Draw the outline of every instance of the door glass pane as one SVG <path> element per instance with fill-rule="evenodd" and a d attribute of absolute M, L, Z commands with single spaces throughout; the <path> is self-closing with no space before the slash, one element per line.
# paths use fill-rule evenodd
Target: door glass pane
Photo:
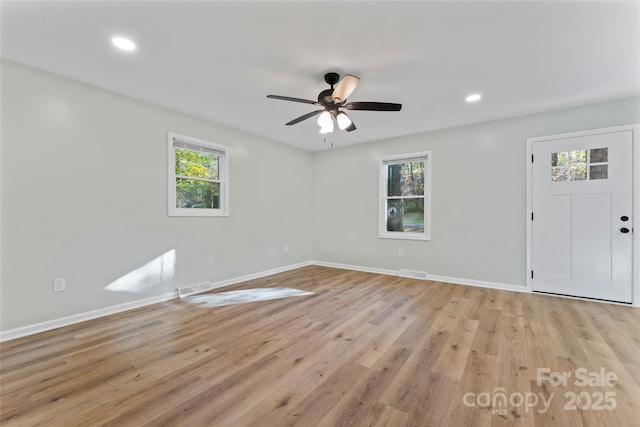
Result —
<path fill-rule="evenodd" d="M 557 164 L 553 166 L 567 166 L 568 164 L 569 153 L 567 152 L 561 152 L 557 153 L 553 153 L 556 154 Z"/>
<path fill-rule="evenodd" d="M 568 170 L 566 167 L 552 167 L 551 174 L 551 180 L 554 182 L 558 182 L 567 181 L 569 177 Z"/>
<path fill-rule="evenodd" d="M 570 173 L 570 180 L 573 181 L 579 181 L 586 180 L 586 165 L 582 165 L 584 166 L 571 166 Z"/>
<path fill-rule="evenodd" d="M 586 150 L 573 150 L 569 152 L 569 160 L 570 164 L 574 165 L 577 164 L 586 164 Z"/>
<path fill-rule="evenodd" d="M 600 148 L 590 149 L 590 163 L 604 163 L 608 162 L 608 149 L 609 148 L 605 147 L 604 148 Z"/>
<path fill-rule="evenodd" d="M 551 153 L 551 182 L 577 181 L 582 181 L 587 179 L 587 150 L 573 150 L 569 151 Z M 602 152 L 596 152 L 595 156 L 602 156 Z"/>
<path fill-rule="evenodd" d="M 605 165 L 594 165 L 590 166 L 589 177 L 589 179 L 593 180 L 602 179 L 607 179 L 608 177 L 608 165 L 604 164 Z"/>

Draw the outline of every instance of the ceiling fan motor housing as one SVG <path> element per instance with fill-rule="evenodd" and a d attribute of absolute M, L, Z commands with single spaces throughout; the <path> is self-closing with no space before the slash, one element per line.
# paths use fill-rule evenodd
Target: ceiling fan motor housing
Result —
<path fill-rule="evenodd" d="M 334 89 L 334 85 L 337 84 L 340 78 L 339 74 L 334 72 L 330 72 L 325 74 L 324 78 L 325 82 L 331 86 L 331 88 L 322 91 L 318 96 L 318 102 L 326 107 L 331 106 L 334 102 L 332 96 Z"/>
<path fill-rule="evenodd" d="M 332 88 L 337 83 L 338 83 L 340 77 L 338 73 L 332 72 L 330 72 L 325 74 L 324 78 L 326 83 L 332 86 Z"/>
<path fill-rule="evenodd" d="M 334 103 L 332 97 L 333 89 L 326 89 L 321 92 L 318 96 L 318 101 L 321 105 L 326 106 L 330 105 Z"/>

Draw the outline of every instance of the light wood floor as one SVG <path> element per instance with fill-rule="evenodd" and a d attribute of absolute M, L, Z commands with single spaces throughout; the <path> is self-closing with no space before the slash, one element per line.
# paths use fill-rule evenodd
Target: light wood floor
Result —
<path fill-rule="evenodd" d="M 312 291 L 317 295 L 204 309 L 175 300 L 1 344 L 1 422 L 6 425 L 113 426 L 370 426 L 640 426 L 640 310 L 631 307 L 485 289 L 313 266 L 243 283 L 233 289 L 282 286 Z M 565 386 L 560 380 L 562 373 L 570 373 Z"/>

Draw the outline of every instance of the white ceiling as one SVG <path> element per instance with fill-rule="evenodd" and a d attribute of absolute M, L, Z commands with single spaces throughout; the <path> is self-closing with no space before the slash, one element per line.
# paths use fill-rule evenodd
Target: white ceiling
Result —
<path fill-rule="evenodd" d="M 185 1 L 37 2 L 4 0 L 1 4 L 1 51 L 2 57 L 312 151 L 417 133 L 640 94 L 640 2 L 520 2 L 280 1 L 189 2 Z M 267 99 L 267 93 L 315 100 L 319 91 L 328 88 L 322 77 L 327 71 L 357 75 L 362 79 L 349 101 L 378 101 L 403 103 L 402 112 L 349 112 L 358 129 L 350 133 L 336 130 L 323 141 L 314 118 L 289 127 L 283 124 L 316 108 L 312 105 Z M 133 39 L 139 48 L 133 54 L 115 50 L 109 41 L 116 34 Z M 480 91 L 484 97 L 478 104 L 465 104 L 465 95 Z"/>

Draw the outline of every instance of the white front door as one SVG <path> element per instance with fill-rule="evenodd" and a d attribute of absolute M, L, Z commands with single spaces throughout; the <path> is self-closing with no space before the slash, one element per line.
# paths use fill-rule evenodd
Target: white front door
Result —
<path fill-rule="evenodd" d="M 531 282 L 533 291 L 632 303 L 633 242 L 632 211 L 633 158 L 632 154 L 633 140 L 632 130 L 619 130 L 614 132 L 586 134 L 568 137 L 536 138 L 532 144 L 532 162 Z"/>

